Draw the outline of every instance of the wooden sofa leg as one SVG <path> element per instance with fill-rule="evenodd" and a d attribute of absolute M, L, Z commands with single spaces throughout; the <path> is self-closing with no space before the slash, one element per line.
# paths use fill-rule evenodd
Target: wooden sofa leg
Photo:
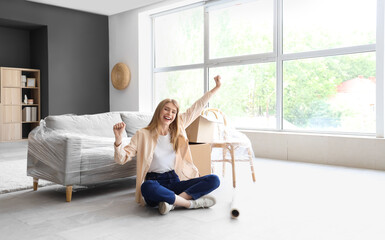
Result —
<path fill-rule="evenodd" d="M 40 179 L 36 178 L 33 178 L 33 190 L 36 191 L 37 191 L 38 187 L 38 180 Z"/>
<path fill-rule="evenodd" d="M 71 202 L 72 194 L 72 186 L 66 186 L 66 200 L 67 202 Z"/>

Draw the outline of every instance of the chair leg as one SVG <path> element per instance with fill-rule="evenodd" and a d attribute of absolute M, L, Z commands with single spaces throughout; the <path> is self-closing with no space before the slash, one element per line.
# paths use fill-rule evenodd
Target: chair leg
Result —
<path fill-rule="evenodd" d="M 227 146 L 223 147 L 222 151 L 223 155 L 222 153 L 223 157 L 222 155 L 223 158 L 222 169 L 222 175 L 224 178 L 225 174 L 226 158 L 227 151 L 227 147 L 225 147 Z"/>
<path fill-rule="evenodd" d="M 255 174 L 254 170 L 253 161 L 252 155 L 250 149 L 251 148 L 248 148 L 248 152 L 250 161 L 250 165 L 252 176 L 253 182 L 256 182 Z"/>
<path fill-rule="evenodd" d="M 66 200 L 67 202 L 71 202 L 72 196 L 72 186 L 66 186 Z"/>
<path fill-rule="evenodd" d="M 36 178 L 33 178 L 33 190 L 36 191 L 37 191 L 38 187 L 38 180 L 40 179 Z"/>
<path fill-rule="evenodd" d="M 233 145 L 228 146 L 230 147 L 231 161 L 232 167 L 233 183 L 233 188 L 236 188 L 236 182 L 235 167 L 235 162 L 234 149 Z"/>

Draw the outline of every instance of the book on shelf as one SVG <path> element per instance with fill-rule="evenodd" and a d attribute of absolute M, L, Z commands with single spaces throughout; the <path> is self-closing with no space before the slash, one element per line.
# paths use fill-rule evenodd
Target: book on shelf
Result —
<path fill-rule="evenodd" d="M 31 121 L 35 122 L 36 120 L 37 122 L 37 107 L 31 107 Z"/>
<path fill-rule="evenodd" d="M 37 107 L 24 107 L 22 113 L 22 118 L 23 122 L 36 122 L 37 120 Z"/>
<path fill-rule="evenodd" d="M 30 122 L 31 120 L 31 107 L 24 107 L 22 111 L 22 121 L 25 122 Z"/>
<path fill-rule="evenodd" d="M 36 122 L 38 120 L 37 116 L 38 114 L 37 107 L 24 107 L 22 111 L 22 121 L 25 122 Z"/>
<path fill-rule="evenodd" d="M 26 75 L 21 75 L 21 83 L 22 87 L 25 87 L 26 85 L 27 80 Z"/>

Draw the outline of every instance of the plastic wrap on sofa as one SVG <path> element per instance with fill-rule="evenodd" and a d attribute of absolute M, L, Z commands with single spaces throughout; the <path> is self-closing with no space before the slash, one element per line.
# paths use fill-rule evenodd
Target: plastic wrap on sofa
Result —
<path fill-rule="evenodd" d="M 114 138 L 106 137 L 92 136 L 70 132 L 62 130 L 52 130 L 46 126 L 43 119 L 40 125 L 30 132 L 28 142 L 27 175 L 35 178 L 42 179 L 64 185 L 79 185 L 92 184 L 105 181 L 132 176 L 136 175 L 136 158 L 124 165 L 119 165 L 114 162 L 114 148 L 113 146 Z M 126 137 L 124 141 L 130 141 Z"/>

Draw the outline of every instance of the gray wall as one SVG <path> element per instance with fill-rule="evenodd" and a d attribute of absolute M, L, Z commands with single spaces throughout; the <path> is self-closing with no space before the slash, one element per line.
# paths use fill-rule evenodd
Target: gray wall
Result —
<path fill-rule="evenodd" d="M 28 30 L 20 29 L 5 27 L 0 27 L 0 66 L 13 67 L 19 66 L 20 67 L 30 67 L 30 43 L 29 32 Z"/>
<path fill-rule="evenodd" d="M 31 31 L 30 38 L 30 46 L 32 47 L 30 59 L 35 62 L 32 67 L 42 69 L 42 84 L 42 101 L 48 101 L 42 110 L 46 109 L 45 115 L 52 115 L 70 113 L 80 114 L 95 113 L 109 111 L 109 70 L 108 17 L 104 16 L 45 5 L 28 2 L 24 0 L 0 0 L 0 19 L 15 21 L 47 27 Z M 46 41 L 46 50 L 43 43 L 38 42 Z M 44 64 L 48 70 L 43 71 Z M 36 49 L 41 49 L 41 53 L 39 53 Z M 46 40 L 44 40 L 44 34 L 46 34 Z"/>
<path fill-rule="evenodd" d="M 48 50 L 47 31 L 47 27 L 41 27 L 37 29 L 30 32 L 30 59 L 31 64 L 30 68 L 36 69 L 40 69 L 41 79 L 41 90 L 40 88 L 41 94 L 41 115 L 45 118 L 48 114 L 49 93 L 48 90 Z"/>

